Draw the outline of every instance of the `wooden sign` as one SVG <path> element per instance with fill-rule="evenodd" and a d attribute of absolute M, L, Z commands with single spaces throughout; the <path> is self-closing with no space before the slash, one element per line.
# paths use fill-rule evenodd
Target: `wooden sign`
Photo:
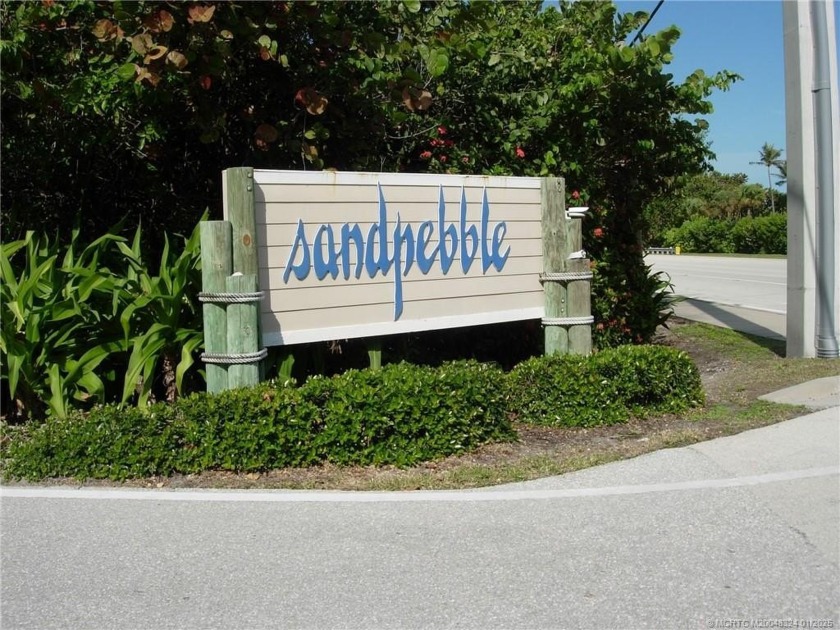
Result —
<path fill-rule="evenodd" d="M 381 364 L 378 336 L 539 318 L 545 328 L 545 352 L 588 354 L 591 350 L 590 269 L 582 249 L 581 222 L 586 207 L 565 209 L 563 179 L 410 174 L 269 171 L 235 168 L 223 172 L 225 220 L 201 223 L 202 291 L 198 296 L 203 306 L 207 386 L 210 393 L 257 383 L 267 347 L 350 338 L 369 338 L 371 366 Z"/>
<path fill-rule="evenodd" d="M 254 170 L 253 175 L 253 208 L 259 287 L 267 294 L 261 305 L 262 341 L 268 346 L 419 331 L 538 318 L 544 315 L 543 293 L 539 277 L 543 267 L 541 220 L 541 179 L 419 174 L 310 172 Z"/>

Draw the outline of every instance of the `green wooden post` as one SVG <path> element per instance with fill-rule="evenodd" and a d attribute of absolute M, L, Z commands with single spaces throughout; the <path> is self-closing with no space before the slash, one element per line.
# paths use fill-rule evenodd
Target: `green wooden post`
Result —
<path fill-rule="evenodd" d="M 225 216 L 231 222 L 233 239 L 233 271 L 247 275 L 256 275 L 258 271 L 258 265 L 255 233 L 254 188 L 253 169 L 244 167 L 225 169 L 223 173 Z"/>
<path fill-rule="evenodd" d="M 588 318 L 591 314 L 591 279 L 575 279 L 569 280 L 567 291 L 569 317 Z M 592 343 L 591 324 L 573 324 L 568 328 L 569 352 L 573 354 L 586 355 L 590 354 L 592 349 Z M 566 220 L 568 249 L 570 253 L 581 251 L 583 247 L 582 238 L 582 218 L 572 218 Z M 588 274 L 591 272 L 588 258 L 576 258 L 566 260 L 566 272 Z"/>
<path fill-rule="evenodd" d="M 259 349 L 258 326 L 259 304 L 258 300 L 248 302 L 232 302 L 227 305 L 227 353 L 232 355 L 239 354 L 256 353 Z M 259 381 L 259 360 L 247 363 L 235 363 L 228 366 L 228 388 L 232 389 L 242 387 L 256 385 Z M 255 274 L 244 275 L 236 274 L 226 278 L 226 293 L 255 293 L 257 289 L 257 279 Z"/>
<path fill-rule="evenodd" d="M 232 267 L 231 248 L 231 224 L 226 221 L 205 221 L 200 224 L 201 259 L 202 265 L 202 293 L 223 293 L 225 289 L 225 279 L 230 275 Z M 204 302 L 202 307 L 204 332 L 205 352 L 209 354 L 225 354 L 227 350 L 227 319 L 224 304 Z M 228 383 L 227 366 L 209 363 L 205 367 L 206 371 L 207 391 L 213 393 L 227 389 Z"/>
<path fill-rule="evenodd" d="M 255 290 L 259 290 L 255 205 L 255 188 L 253 167 L 237 167 L 223 170 L 224 209 L 226 218 L 231 222 L 233 245 L 233 272 L 248 275 L 254 275 L 257 279 L 257 286 Z M 258 308 L 257 334 L 261 345 L 261 333 Z M 259 362 L 260 379 L 264 378 L 264 364 Z"/>
<path fill-rule="evenodd" d="M 565 272 L 565 265 L 568 254 L 565 208 L 565 197 L 564 180 L 559 178 L 544 178 L 541 183 L 542 213 L 542 241 L 544 274 Z M 545 319 L 568 317 L 566 283 L 546 280 L 543 285 L 545 300 Z M 545 329 L 545 353 L 549 355 L 557 353 L 567 353 L 569 349 L 568 331 L 565 326 L 547 325 Z"/>
<path fill-rule="evenodd" d="M 372 338 L 367 341 L 368 352 L 371 369 L 380 369 L 382 364 L 382 346 L 380 338 Z"/>

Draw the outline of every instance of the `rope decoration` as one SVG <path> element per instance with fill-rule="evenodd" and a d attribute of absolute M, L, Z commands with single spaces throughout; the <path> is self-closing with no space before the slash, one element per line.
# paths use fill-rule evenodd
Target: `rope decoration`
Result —
<path fill-rule="evenodd" d="M 594 277 L 592 272 L 556 272 L 554 273 L 544 273 L 540 274 L 539 279 L 541 283 L 550 282 L 562 282 L 580 280 L 590 280 Z"/>
<path fill-rule="evenodd" d="M 562 326 L 585 325 L 589 325 L 594 323 L 594 316 L 573 317 L 549 318 L 542 318 L 541 323 L 545 326 Z"/>
<path fill-rule="evenodd" d="M 236 354 L 206 353 L 202 353 L 201 359 L 204 363 L 213 364 L 220 364 L 227 365 L 256 363 L 265 358 L 269 352 L 264 348 L 257 352 Z"/>
<path fill-rule="evenodd" d="M 234 303 L 246 303 L 255 302 L 263 300 L 265 295 L 263 291 L 251 293 L 222 293 L 202 292 L 198 294 L 199 301 L 205 303 L 223 303 L 227 304 Z"/>

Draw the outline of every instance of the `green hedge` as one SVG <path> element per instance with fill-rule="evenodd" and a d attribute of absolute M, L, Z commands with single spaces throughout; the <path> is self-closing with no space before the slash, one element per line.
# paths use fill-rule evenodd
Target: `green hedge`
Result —
<path fill-rule="evenodd" d="M 403 466 L 460 452 L 490 441 L 515 439 L 506 411 L 505 374 L 498 368 L 475 362 L 456 362 L 433 368 L 396 364 L 377 370 L 353 370 L 332 378 L 314 377 L 300 387 L 279 387 L 269 384 L 211 395 L 195 394 L 170 405 L 157 404 L 144 411 L 135 408 L 97 407 L 87 414 L 75 414 L 66 419 L 48 418 L 44 424 L 23 427 L 10 441 L 4 473 L 6 477 L 38 478 L 62 476 L 120 479 L 176 473 L 194 473 L 209 469 L 254 471 L 327 462 L 339 464 L 393 464 Z"/>
<path fill-rule="evenodd" d="M 698 217 L 685 222 L 680 227 L 667 230 L 664 237 L 665 246 L 675 247 L 679 246 L 683 252 L 708 253 L 735 253 L 729 233 L 735 222 L 724 220 L 713 219 L 706 217 Z"/>
<path fill-rule="evenodd" d="M 556 426 L 588 426 L 624 422 L 632 413 L 659 412 L 678 412 L 703 402 L 704 398 L 698 370 L 688 355 L 670 348 L 657 346 L 623 346 L 618 348 L 606 350 L 587 358 L 565 355 L 535 358 L 519 364 L 509 375 L 510 407 L 522 422 Z"/>
<path fill-rule="evenodd" d="M 680 246 L 684 252 L 707 253 L 778 254 L 786 254 L 787 242 L 787 215 L 782 213 L 756 217 L 744 217 L 736 221 L 703 217 L 695 218 L 684 223 L 678 228 L 674 228 L 665 232 L 664 241 L 667 246 Z"/>
<path fill-rule="evenodd" d="M 731 239 L 735 253 L 760 254 L 787 254 L 787 215 L 778 213 L 754 218 L 748 217 L 740 219 L 731 230 Z"/>
<path fill-rule="evenodd" d="M 698 373 L 688 356 L 666 347 L 626 346 L 587 357 L 557 356 L 526 360 L 508 374 L 496 367 L 471 361 L 454 362 L 433 368 L 401 363 L 374 370 L 352 370 L 332 378 L 314 377 L 299 387 L 269 384 L 211 395 L 197 393 L 169 405 L 158 404 L 145 409 L 102 406 L 61 419 L 52 416 L 40 425 L 32 424 L 12 429 L 4 462 L 4 477 L 36 479 L 58 477 L 123 479 L 209 470 L 258 471 L 323 463 L 406 466 L 465 451 L 487 442 L 516 439 L 510 419 L 542 424 L 576 426 L 621 422 L 633 412 L 682 410 L 703 400 Z"/>

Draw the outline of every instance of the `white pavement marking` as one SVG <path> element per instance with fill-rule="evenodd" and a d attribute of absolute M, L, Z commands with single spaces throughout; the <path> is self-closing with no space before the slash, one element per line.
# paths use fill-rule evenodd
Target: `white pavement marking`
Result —
<path fill-rule="evenodd" d="M 350 491 L 300 491 L 288 490 L 266 491 L 226 491 L 208 490 L 200 491 L 131 489 L 133 490 L 0 487 L 0 498 L 112 500 L 195 502 L 341 503 L 458 502 L 482 502 L 542 500 L 599 497 L 752 486 L 803 479 L 840 475 L 840 468 L 832 466 L 723 479 L 708 479 L 685 482 L 575 489 L 501 491 L 459 491 L 358 492 Z"/>

